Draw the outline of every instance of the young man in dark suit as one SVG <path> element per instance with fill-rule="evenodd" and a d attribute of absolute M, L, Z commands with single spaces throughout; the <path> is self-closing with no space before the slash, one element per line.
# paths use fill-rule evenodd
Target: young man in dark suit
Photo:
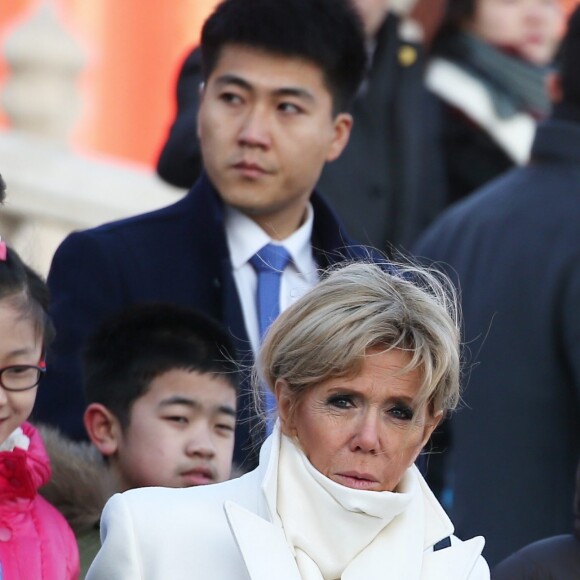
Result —
<path fill-rule="evenodd" d="M 351 234 L 361 241 L 387 251 L 392 246 L 408 249 L 411 243 L 447 204 L 443 162 L 438 141 L 439 133 L 436 103 L 426 90 L 423 80 L 426 50 L 444 12 L 445 0 L 354 0 L 353 4 L 361 15 L 370 62 L 365 80 L 350 108 L 354 123 L 348 144 L 339 159 L 325 166 L 316 188 L 329 200 Z M 201 76 L 201 50 L 197 48 L 186 57 L 179 74 L 176 91 L 177 113 L 158 159 L 157 172 L 166 181 L 178 187 L 190 187 L 202 171 L 200 144 L 195 134 Z"/>
<path fill-rule="evenodd" d="M 346 258 L 366 257 L 366 251 L 352 246 L 332 211 L 313 190 L 325 163 L 338 157 L 347 143 L 353 121 L 347 110 L 364 74 L 366 54 L 361 23 L 347 0 L 225 0 L 203 26 L 201 47 L 204 84 L 201 90 L 198 126 L 205 171 L 186 197 L 168 208 L 70 235 L 56 252 L 48 278 L 53 297 L 52 316 L 59 336 L 48 356 L 48 377 L 39 394 L 36 419 L 57 425 L 73 438 L 83 437 L 82 414 L 85 405 L 82 398 L 79 355 L 85 339 L 103 319 L 137 302 L 164 301 L 196 307 L 222 322 L 231 331 L 241 363 L 251 363 L 265 329 L 262 316 L 260 263 L 265 261 L 260 252 L 266 247 L 286 256 L 277 284 L 280 290 L 272 313 L 285 307 L 317 282 L 319 269 Z M 241 464 L 250 452 L 250 432 L 255 414 L 253 400 L 245 390 L 240 394 L 235 460 Z"/>

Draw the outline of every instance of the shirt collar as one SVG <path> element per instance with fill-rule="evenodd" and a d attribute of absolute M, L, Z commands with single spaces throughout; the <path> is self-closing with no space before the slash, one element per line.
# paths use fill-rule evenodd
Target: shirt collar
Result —
<path fill-rule="evenodd" d="M 224 219 L 226 235 L 232 266 L 235 271 L 245 265 L 256 252 L 269 243 L 282 245 L 289 253 L 296 269 L 305 276 L 311 271 L 312 257 L 311 239 L 312 235 L 314 216 L 312 205 L 308 202 L 305 220 L 299 228 L 284 240 L 272 240 L 260 226 L 245 214 L 235 208 L 226 205 Z"/>

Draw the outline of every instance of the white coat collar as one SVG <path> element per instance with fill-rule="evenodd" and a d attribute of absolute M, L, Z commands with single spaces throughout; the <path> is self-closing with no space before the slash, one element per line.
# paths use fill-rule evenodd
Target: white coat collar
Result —
<path fill-rule="evenodd" d="M 273 433 L 264 443 L 260 453 L 260 462 L 255 474 L 260 486 L 256 514 L 230 501 L 225 503 L 224 508 L 229 525 L 251 580 L 270 580 L 274 576 L 280 580 L 302 580 L 276 511 L 277 467 L 280 442 L 279 429 L 275 428 Z M 454 539 L 451 547 L 433 552 L 432 547 L 436 542 L 451 535 L 454 529 L 449 519 L 419 474 L 422 491 L 424 519 L 417 523 L 416 533 L 422 534 L 425 540 L 423 551 L 419 550 L 414 560 L 415 570 L 406 569 L 404 577 L 425 580 L 457 580 L 489 578 L 489 570 L 484 565 L 482 574 L 471 575 L 471 571 L 475 569 L 484 544 L 483 538 L 478 537 L 463 543 Z M 380 549 L 380 542 L 376 542 L 376 547 L 371 546 L 367 548 L 364 560 L 353 560 L 342 575 L 342 580 L 384 580 L 389 565 Z"/>

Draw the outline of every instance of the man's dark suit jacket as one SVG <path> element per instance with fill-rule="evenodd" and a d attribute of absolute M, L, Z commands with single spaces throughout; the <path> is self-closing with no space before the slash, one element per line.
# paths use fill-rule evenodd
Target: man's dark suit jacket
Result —
<path fill-rule="evenodd" d="M 57 339 L 49 351 L 47 376 L 39 390 L 34 416 L 36 420 L 53 424 L 75 439 L 86 437 L 82 421 L 85 404 L 81 382 L 81 366 L 80 351 L 86 339 L 104 319 L 135 303 L 155 301 L 164 301 L 196 308 L 220 321 L 229 329 L 242 362 L 246 365 L 252 362 L 251 352 L 238 295 L 232 272 L 224 227 L 222 202 L 208 179 L 204 175 L 185 198 L 166 208 L 73 234 L 66 238 L 55 254 L 48 279 L 52 298 L 51 315 L 57 331 Z M 317 263 L 321 269 L 345 259 L 369 257 L 363 248 L 353 246 L 330 208 L 314 192 L 311 199 L 314 211 L 312 245 Z M 253 414 L 253 401 L 246 384 L 237 400 L 239 407 L 235 459 L 239 465 L 248 453 Z"/>
<path fill-rule="evenodd" d="M 540 126 L 533 146 L 531 163 L 492 182 L 489 186 L 449 209 L 424 235 L 414 249 L 417 255 L 445 263 L 450 274 L 458 279 L 464 318 L 466 361 L 464 404 L 451 420 L 452 440 L 448 473 L 453 492 L 452 518 L 459 536 L 483 535 L 486 539 L 484 554 L 492 565 L 523 546 L 538 539 L 570 532 L 575 470 L 580 454 L 580 123 L 552 120 Z"/>

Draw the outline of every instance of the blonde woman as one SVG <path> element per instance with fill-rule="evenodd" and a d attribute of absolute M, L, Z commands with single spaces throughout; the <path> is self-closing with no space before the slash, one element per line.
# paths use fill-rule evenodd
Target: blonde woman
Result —
<path fill-rule="evenodd" d="M 115 496 L 106 507 L 102 523 L 103 546 L 87 577 L 94 579 L 210 578 L 214 580 L 285 580 L 489 579 L 489 569 L 481 556 L 484 540 L 480 537 L 463 542 L 453 536 L 453 526 L 413 463 L 439 421 L 457 405 L 459 394 L 459 336 L 455 300 L 447 281 L 417 268 L 400 268 L 395 275 L 374 264 L 357 263 L 335 270 L 276 320 L 266 337 L 259 362 L 259 376 L 276 395 L 280 418 L 261 450 L 259 467 L 241 478 L 221 484 L 186 490 L 143 489 Z"/>

